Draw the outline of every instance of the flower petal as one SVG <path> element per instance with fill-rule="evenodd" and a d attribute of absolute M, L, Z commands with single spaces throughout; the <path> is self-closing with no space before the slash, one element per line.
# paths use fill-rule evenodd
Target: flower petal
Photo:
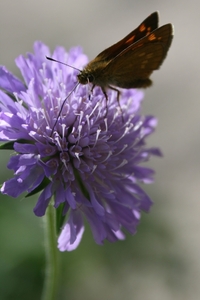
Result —
<path fill-rule="evenodd" d="M 0 66 L 0 88 L 1 88 L 11 93 L 25 91 L 26 89 L 22 82 L 5 68 L 6 67 Z"/>

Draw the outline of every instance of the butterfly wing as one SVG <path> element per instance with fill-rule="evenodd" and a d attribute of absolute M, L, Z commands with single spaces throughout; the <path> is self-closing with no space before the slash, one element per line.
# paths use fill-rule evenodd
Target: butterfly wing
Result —
<path fill-rule="evenodd" d="M 159 20 L 158 12 L 154 12 L 149 16 L 134 30 L 124 38 L 115 44 L 106 49 L 99 54 L 95 59 L 95 61 L 100 61 L 104 60 L 105 61 L 109 61 L 112 59 L 121 52 L 132 44 L 137 42 L 139 40 L 144 37 L 157 28 L 158 28 L 158 18 Z"/>
<path fill-rule="evenodd" d="M 145 81 L 147 82 L 146 86 L 150 85 L 151 83 L 150 79 L 148 78 L 153 71 L 159 68 L 166 56 L 169 48 L 171 44 L 173 36 L 173 28 L 171 24 L 168 24 L 156 29 L 148 35 L 134 43 L 120 53 L 108 63 L 104 70 L 105 74 L 110 74 L 110 80 L 109 84 L 124 88 L 133 88 L 145 86 Z"/>

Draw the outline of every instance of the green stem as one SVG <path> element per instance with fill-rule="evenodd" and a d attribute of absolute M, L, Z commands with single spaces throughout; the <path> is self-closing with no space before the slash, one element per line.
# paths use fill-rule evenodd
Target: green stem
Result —
<path fill-rule="evenodd" d="M 59 277 L 60 273 L 59 258 L 59 254 L 60 254 L 57 248 L 56 224 L 56 219 L 55 208 L 50 204 L 47 209 L 46 212 L 45 216 L 43 217 L 44 221 L 45 246 L 46 266 L 45 275 L 45 279 L 42 297 L 42 300 L 54 300 L 58 299 Z"/>

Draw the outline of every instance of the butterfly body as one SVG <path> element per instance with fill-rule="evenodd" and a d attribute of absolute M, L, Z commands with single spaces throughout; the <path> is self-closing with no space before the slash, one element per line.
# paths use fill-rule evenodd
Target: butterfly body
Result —
<path fill-rule="evenodd" d="M 106 77 L 105 79 L 105 74 L 103 74 L 108 63 L 105 61 L 101 61 L 99 62 L 94 59 L 81 71 L 80 72 L 77 77 L 80 84 L 86 84 L 91 83 L 100 86 L 104 86 L 108 85 L 108 82 Z"/>
<path fill-rule="evenodd" d="M 78 75 L 78 79 L 79 83 L 84 85 L 90 83 L 91 83 L 96 86 L 96 85 L 105 88 L 110 86 L 111 85 L 122 88 L 144 87 L 146 79 L 142 79 L 134 78 L 132 72 L 131 75 L 132 80 L 127 81 L 123 81 L 121 80 L 121 76 L 116 74 L 111 73 L 111 74 L 106 72 L 106 65 L 108 65 L 108 63 L 102 62 L 99 63 L 94 60 L 89 63 Z M 146 83 L 148 87 L 152 83 L 150 79 L 148 79 Z M 131 68 L 131 63 L 130 66 Z"/>

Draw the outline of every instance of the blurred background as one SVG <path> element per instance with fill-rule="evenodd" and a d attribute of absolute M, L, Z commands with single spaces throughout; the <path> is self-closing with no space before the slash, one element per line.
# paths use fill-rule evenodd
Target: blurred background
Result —
<path fill-rule="evenodd" d="M 63 270 L 62 287 L 60 299 L 75 299 L 144 300 L 198 300 L 200 293 L 200 229 L 200 98 L 200 74 L 199 70 L 200 62 L 199 56 L 200 48 L 199 30 L 200 26 L 200 2 L 196 0 L 184 1 L 104 0 L 78 0 L 48 0 L 23 1 L 0 0 L 0 63 L 19 76 L 14 60 L 18 55 L 31 52 L 34 40 L 42 40 L 53 50 L 58 44 L 63 46 L 68 50 L 71 46 L 81 45 L 90 59 L 94 58 L 99 52 L 121 39 L 136 27 L 151 13 L 157 10 L 160 12 L 160 24 L 173 23 L 175 27 L 175 36 L 167 57 L 159 71 L 155 71 L 152 77 L 155 85 L 145 91 L 145 98 L 143 102 L 142 113 L 155 115 L 159 121 L 158 127 L 154 135 L 149 138 L 149 145 L 158 146 L 162 149 L 164 157 L 150 160 L 150 166 L 156 170 L 156 179 L 153 185 L 143 187 L 155 202 L 150 215 L 143 214 L 136 236 L 127 235 L 126 241 L 113 244 L 106 243 L 103 247 L 95 245 L 88 226 L 78 250 L 70 253 L 62 253 L 62 266 Z M 44 273 L 44 262 L 42 220 L 34 216 L 32 210 L 36 202 L 36 198 L 16 199 L 0 196 L 0 295 L 1 300 L 16 299 L 40 299 Z M 1 152 L 0 162 L 1 164 L 0 183 L 12 176 L 12 172 L 8 172 L 6 168 L 9 157 L 8 153 Z"/>

